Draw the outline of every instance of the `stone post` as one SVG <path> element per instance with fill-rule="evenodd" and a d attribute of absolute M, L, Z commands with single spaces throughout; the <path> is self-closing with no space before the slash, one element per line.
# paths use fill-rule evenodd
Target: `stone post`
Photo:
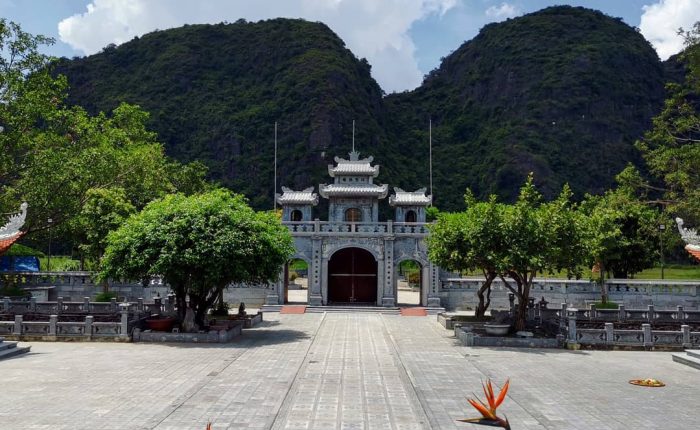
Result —
<path fill-rule="evenodd" d="M 15 321 L 13 334 L 17 336 L 21 336 L 22 332 L 23 315 L 15 315 Z"/>
<path fill-rule="evenodd" d="M 614 338 L 613 323 L 609 322 L 605 322 L 605 328 L 606 344 L 611 346 L 614 342 Z"/>
<path fill-rule="evenodd" d="M 56 309 L 56 313 L 60 315 L 62 313 L 63 309 L 63 297 L 58 297 L 57 300 Z"/>
<path fill-rule="evenodd" d="M 83 312 L 90 312 L 90 297 L 84 297 L 83 302 L 82 308 Z"/>
<path fill-rule="evenodd" d="M 653 305 L 648 305 L 647 319 L 650 323 L 651 322 L 655 319 L 655 314 L 654 305 L 652 304 Z"/>
<path fill-rule="evenodd" d="M 682 341 L 682 346 L 685 348 L 691 348 L 692 346 L 691 342 L 690 341 L 690 329 L 689 325 L 681 325 Z"/>
<path fill-rule="evenodd" d="M 9 312 L 10 308 L 10 298 L 8 297 L 4 297 L 3 300 L 3 309 L 5 312 Z"/>
<path fill-rule="evenodd" d="M 89 315 L 91 316 L 86 316 L 85 320 L 84 335 L 89 339 L 91 339 L 92 335 L 93 328 L 94 316 Z"/>
<path fill-rule="evenodd" d="M 36 310 L 36 297 L 32 296 L 30 299 L 30 311 L 35 312 Z"/>
<path fill-rule="evenodd" d="M 595 304 L 590 304 L 589 307 L 589 320 L 592 320 L 596 318 L 596 308 Z"/>
<path fill-rule="evenodd" d="M 570 349 L 577 349 L 578 347 L 576 327 L 576 312 L 569 312 L 567 316 L 568 316 L 568 328 L 569 334 L 568 332 L 567 347 Z"/>
<path fill-rule="evenodd" d="M 144 311 L 144 299 L 140 297 L 137 300 L 137 312 L 140 313 Z M 158 305 L 160 301 L 160 298 L 155 298 L 154 296 L 154 304 Z"/>
<path fill-rule="evenodd" d="M 174 314 L 175 302 L 175 295 L 171 293 L 167 295 L 166 306 L 166 313 L 170 314 Z"/>
<path fill-rule="evenodd" d="M 56 315 L 50 315 L 49 320 L 49 336 L 57 336 L 57 328 L 58 316 Z"/>
<path fill-rule="evenodd" d="M 112 312 L 118 312 L 118 306 L 116 297 L 110 299 L 111 307 Z"/>
<path fill-rule="evenodd" d="M 128 303 L 120 304 L 120 312 L 121 316 L 120 329 L 120 337 L 124 338 L 124 337 L 128 338 L 129 334 L 128 329 L 129 305 Z"/>
<path fill-rule="evenodd" d="M 652 335 L 651 330 L 651 325 L 647 323 L 643 323 L 645 324 L 642 324 L 643 334 L 644 345 L 645 349 L 650 349 L 653 345 Z"/>
<path fill-rule="evenodd" d="M 626 319 L 626 311 L 625 306 L 624 304 L 620 304 L 618 310 L 618 320 L 621 321 L 625 321 Z"/>
<path fill-rule="evenodd" d="M 561 303 L 559 314 L 559 328 L 560 332 L 563 332 L 566 326 L 566 325 L 567 303 Z"/>
<path fill-rule="evenodd" d="M 685 319 L 685 315 L 684 308 L 682 305 L 678 305 L 677 307 L 677 311 L 676 318 L 678 321 L 682 321 Z"/>

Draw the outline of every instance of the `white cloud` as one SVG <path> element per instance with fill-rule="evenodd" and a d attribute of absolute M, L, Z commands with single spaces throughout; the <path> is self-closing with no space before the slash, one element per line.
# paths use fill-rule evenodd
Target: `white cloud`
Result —
<path fill-rule="evenodd" d="M 512 18 L 521 14 L 522 13 L 518 7 L 512 4 L 504 2 L 499 6 L 492 6 L 485 10 L 485 14 L 489 17 L 499 21 L 508 18 Z"/>
<path fill-rule="evenodd" d="M 696 21 L 700 20 L 700 0 L 661 0 L 656 3 L 644 6 L 639 29 L 644 36 L 653 45 L 661 59 L 665 60 L 670 56 L 681 51 L 683 47 L 683 38 L 676 33 L 680 27 L 688 31 Z"/>
<path fill-rule="evenodd" d="M 302 18 L 312 21 L 322 21 L 331 27 L 345 42 L 355 55 L 366 58 L 371 63 L 373 76 L 386 92 L 416 88 L 423 78 L 414 55 L 416 48 L 408 32 L 412 24 L 432 14 L 443 14 L 455 6 L 457 0 L 253 0 L 246 1 L 212 0 L 201 2 L 186 0 L 93 0 L 87 7 L 87 11 L 64 19 L 58 24 L 60 39 L 75 49 L 89 55 L 99 51 L 110 43 L 120 44 L 150 31 L 175 27 L 185 24 L 231 22 L 241 18 L 251 21 L 279 17 Z"/>

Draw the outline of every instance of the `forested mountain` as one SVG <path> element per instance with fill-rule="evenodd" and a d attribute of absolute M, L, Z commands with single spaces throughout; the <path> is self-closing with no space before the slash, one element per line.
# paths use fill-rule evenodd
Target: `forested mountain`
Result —
<path fill-rule="evenodd" d="M 659 111 L 664 97 L 665 68 L 647 41 L 629 25 L 596 11 L 570 7 L 552 7 L 523 17 L 485 26 L 477 37 L 458 48 L 413 91 L 386 96 L 371 77 L 368 62 L 357 59 L 325 24 L 281 19 L 249 23 L 194 25 L 152 33 L 89 57 L 59 60 L 56 70 L 68 76 L 71 102 L 83 105 L 90 111 L 109 110 L 122 101 L 138 104 L 151 113 L 151 124 L 172 156 L 185 161 L 199 159 L 210 166 L 211 177 L 248 196 L 256 208 L 272 206 L 274 121 L 279 123 L 279 184 L 303 187 L 327 181 L 326 165 L 350 150 L 352 119 L 357 120 L 356 146 L 362 153 L 373 155 L 382 168 L 379 181 L 411 189 L 428 185 L 428 119 L 433 121 L 435 188 L 436 205 L 445 209 L 460 209 L 465 187 L 471 187 L 478 196 L 496 192 L 507 200 L 512 198 L 530 170 L 548 197 L 557 193 L 564 182 L 569 182 L 577 193 L 601 191 L 613 184 L 615 174 L 637 157 L 633 143 L 650 124 L 651 117 Z"/>

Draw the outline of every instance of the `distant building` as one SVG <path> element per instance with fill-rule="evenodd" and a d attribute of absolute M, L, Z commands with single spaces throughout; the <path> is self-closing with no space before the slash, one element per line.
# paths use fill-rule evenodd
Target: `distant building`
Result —
<path fill-rule="evenodd" d="M 439 269 L 428 260 L 425 240 L 428 234 L 425 209 L 432 201 L 425 188 L 409 193 L 396 187 L 388 202 L 394 209 L 394 220 L 379 222 L 379 205 L 389 192 L 388 185 L 373 182 L 379 173 L 379 166 L 372 166 L 373 157 L 360 159 L 358 152 L 351 152 L 349 159 L 335 158 L 336 165 L 328 165 L 329 175 L 334 179 L 333 183 L 319 185 L 319 195 L 329 200 L 328 220 L 313 219 L 313 207 L 319 203 L 319 196 L 312 187 L 298 192 L 282 186 L 283 193 L 275 196 L 282 209 L 282 220 L 292 234 L 296 250 L 293 258 L 304 260 L 308 266 L 308 305 L 346 304 L 371 304 L 390 307 L 396 306 L 398 267 L 402 261 L 413 260 L 421 267 L 420 304 L 426 306 L 441 306 L 438 295 Z M 267 296 L 266 304 L 284 304 L 287 291 L 287 267 L 281 280 Z"/>

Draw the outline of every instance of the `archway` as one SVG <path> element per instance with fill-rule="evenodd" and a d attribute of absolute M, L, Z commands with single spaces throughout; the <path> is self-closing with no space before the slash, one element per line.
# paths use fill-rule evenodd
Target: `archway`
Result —
<path fill-rule="evenodd" d="M 308 264 L 303 259 L 293 258 L 285 266 L 284 303 L 308 303 Z"/>
<path fill-rule="evenodd" d="M 423 286 L 423 267 L 419 261 L 408 259 L 400 262 L 397 267 L 397 280 L 396 284 L 397 290 L 397 305 L 417 306 L 422 304 Z"/>
<path fill-rule="evenodd" d="M 291 221 L 294 222 L 301 222 L 303 219 L 303 215 L 301 211 L 301 210 L 296 209 L 291 211 Z"/>
<path fill-rule="evenodd" d="M 413 223 L 417 222 L 417 216 L 415 211 L 413 210 L 408 210 L 405 214 L 405 222 L 409 223 Z"/>
<path fill-rule="evenodd" d="M 328 302 L 338 304 L 349 303 L 370 303 L 377 304 L 377 262 L 369 251 L 355 247 L 342 249 L 334 253 L 328 263 Z"/>

